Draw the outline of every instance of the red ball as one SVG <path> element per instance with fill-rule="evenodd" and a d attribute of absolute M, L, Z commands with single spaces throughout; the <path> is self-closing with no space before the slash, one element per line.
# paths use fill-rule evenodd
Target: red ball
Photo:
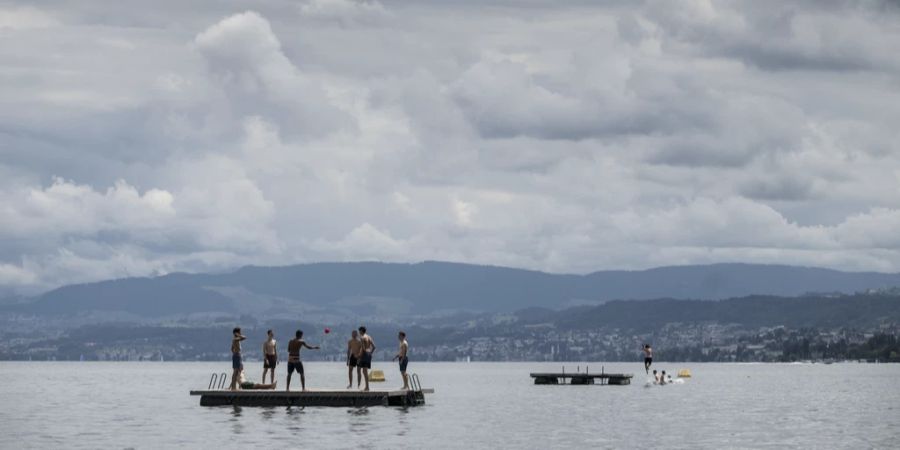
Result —
<path fill-rule="evenodd" d="M 330 332 L 330 328 L 325 328 L 324 331 L 325 334 L 329 334 Z"/>

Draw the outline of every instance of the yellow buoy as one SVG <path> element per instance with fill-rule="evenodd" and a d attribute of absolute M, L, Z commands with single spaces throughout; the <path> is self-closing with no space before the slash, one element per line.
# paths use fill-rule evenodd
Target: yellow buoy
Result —
<path fill-rule="evenodd" d="M 678 377 L 681 378 L 689 378 L 691 377 L 691 373 L 689 369 L 681 369 L 678 373 Z"/>
<path fill-rule="evenodd" d="M 384 382 L 385 378 L 384 374 L 382 370 L 370 370 L 368 380 L 371 382 Z"/>

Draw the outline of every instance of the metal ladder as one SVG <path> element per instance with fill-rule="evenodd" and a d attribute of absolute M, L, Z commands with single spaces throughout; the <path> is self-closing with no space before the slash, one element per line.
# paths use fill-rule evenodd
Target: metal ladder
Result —
<path fill-rule="evenodd" d="M 422 385 L 419 376 L 415 373 L 411 373 L 409 377 L 410 386 L 412 389 L 415 402 L 417 405 L 421 405 L 425 403 L 424 394 L 422 391 Z"/>
<path fill-rule="evenodd" d="M 213 373 L 208 386 L 208 390 L 216 389 L 221 390 L 225 387 L 228 378 L 227 373 L 223 372 L 220 374 Z"/>

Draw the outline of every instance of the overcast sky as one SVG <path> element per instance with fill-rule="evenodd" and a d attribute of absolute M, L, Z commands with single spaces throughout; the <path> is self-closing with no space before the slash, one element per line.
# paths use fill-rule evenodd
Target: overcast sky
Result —
<path fill-rule="evenodd" d="M 896 2 L 668 1 L 572 2 L 365 2 L 342 0 L 174 1 L 0 2 L 0 292 L 30 293 L 73 282 L 184 271 L 217 271 L 249 264 L 275 265 L 319 261 L 381 260 L 410 262 L 432 259 L 572 272 L 734 261 L 820 266 L 848 270 L 900 271 L 900 9 Z"/>

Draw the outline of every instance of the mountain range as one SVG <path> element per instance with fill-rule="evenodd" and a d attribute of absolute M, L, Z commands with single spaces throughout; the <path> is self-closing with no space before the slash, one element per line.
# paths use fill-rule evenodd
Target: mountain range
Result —
<path fill-rule="evenodd" d="M 130 278 L 65 286 L 16 304 L 3 307 L 8 312 L 61 316 L 94 312 L 122 313 L 145 318 L 154 318 L 191 314 L 221 313 L 271 317 L 299 314 L 314 320 L 327 320 L 365 315 L 371 317 L 423 316 L 468 312 L 508 312 L 538 307 L 556 310 L 582 305 L 596 305 L 612 300 L 686 299 L 714 300 L 755 295 L 796 296 L 811 292 L 831 292 L 850 293 L 900 285 L 900 274 L 867 272 L 845 272 L 821 268 L 733 263 L 666 267 L 635 271 L 613 270 L 580 275 L 551 273 L 502 267 L 428 261 L 413 264 L 370 262 L 338 263 L 317 263 L 276 267 L 246 266 L 230 273 L 212 274 L 175 273 L 151 278 Z"/>

